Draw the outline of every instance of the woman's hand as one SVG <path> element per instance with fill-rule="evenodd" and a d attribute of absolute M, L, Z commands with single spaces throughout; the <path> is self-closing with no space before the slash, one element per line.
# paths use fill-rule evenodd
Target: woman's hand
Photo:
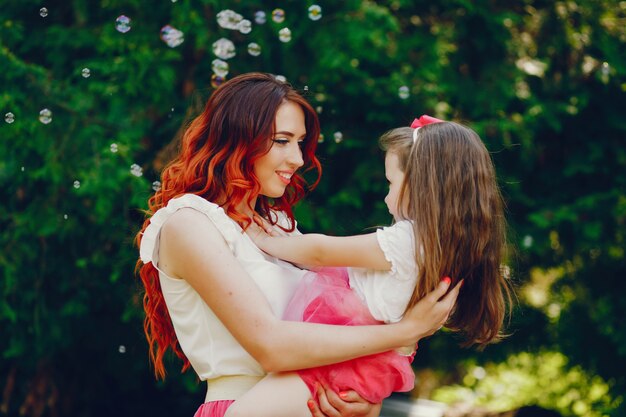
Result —
<path fill-rule="evenodd" d="M 406 312 L 401 322 L 407 326 L 408 334 L 416 338 L 412 343 L 419 341 L 419 339 L 432 335 L 443 326 L 446 322 L 455 305 L 462 284 L 462 280 L 447 294 L 446 294 L 451 282 L 450 278 L 444 278 L 440 283 L 436 289 L 417 302 L 413 307 Z"/>
<path fill-rule="evenodd" d="M 309 408 L 313 417 L 378 417 L 381 409 L 381 404 L 371 404 L 354 391 L 347 391 L 338 394 L 329 389 L 325 389 L 318 385 L 317 390 L 318 403 L 311 399 L 308 403 Z"/>

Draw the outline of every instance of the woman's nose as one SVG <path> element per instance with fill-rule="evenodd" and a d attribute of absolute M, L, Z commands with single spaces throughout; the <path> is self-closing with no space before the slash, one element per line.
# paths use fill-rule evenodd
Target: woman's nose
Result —
<path fill-rule="evenodd" d="M 292 149 L 289 155 L 289 163 L 297 167 L 301 167 L 304 163 L 302 155 L 302 150 L 300 146 L 300 144 L 295 144 L 295 145 Z"/>

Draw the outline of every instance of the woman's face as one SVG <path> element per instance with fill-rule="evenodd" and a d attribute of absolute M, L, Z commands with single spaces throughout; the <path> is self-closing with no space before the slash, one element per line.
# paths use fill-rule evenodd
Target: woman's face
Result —
<path fill-rule="evenodd" d="M 399 196 L 403 182 L 404 182 L 405 175 L 400 168 L 400 162 L 396 153 L 392 152 L 387 152 L 385 158 L 385 175 L 389 184 L 389 190 L 387 195 L 384 200 L 387 206 L 389 211 L 393 216 L 396 221 L 401 221 Z"/>
<path fill-rule="evenodd" d="M 304 163 L 301 149 L 306 133 L 304 113 L 299 105 L 286 100 L 278 109 L 275 121 L 275 133 L 271 139 L 272 143 L 270 150 L 255 162 L 253 169 L 261 187 L 260 194 L 272 198 L 277 198 L 282 196 L 290 182 L 292 176 Z"/>

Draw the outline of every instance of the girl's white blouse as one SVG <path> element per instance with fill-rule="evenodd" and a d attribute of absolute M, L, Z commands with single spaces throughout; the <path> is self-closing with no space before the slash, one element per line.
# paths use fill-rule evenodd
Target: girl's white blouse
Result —
<path fill-rule="evenodd" d="M 172 278 L 158 268 L 159 254 L 159 239 L 161 227 L 171 215 L 181 208 L 192 208 L 204 214 L 215 225 L 241 265 L 262 291 L 277 317 L 281 317 L 286 306 L 297 284 L 306 271 L 263 253 L 232 219 L 217 205 L 193 194 L 186 194 L 168 202 L 167 206 L 160 209 L 151 217 L 149 226 L 145 229 L 140 246 L 140 258 L 145 263 L 151 262 L 159 271 L 160 283 L 165 300 L 180 346 L 201 380 L 205 380 L 230 375 L 240 375 L 263 376 L 264 372 L 260 364 L 247 353 L 224 326 L 198 294 L 185 280 Z M 283 213 L 278 213 L 281 226 L 288 226 L 288 220 Z"/>
<path fill-rule="evenodd" d="M 360 268 L 348 268 L 348 273 L 350 280 L 350 286 L 366 304 L 375 319 L 389 323 L 396 322 L 401 319 L 416 286 L 418 272 L 415 257 L 415 240 L 412 222 L 404 219 L 391 226 L 376 230 L 378 243 L 387 260 L 392 266 L 390 271 L 384 271 Z"/>

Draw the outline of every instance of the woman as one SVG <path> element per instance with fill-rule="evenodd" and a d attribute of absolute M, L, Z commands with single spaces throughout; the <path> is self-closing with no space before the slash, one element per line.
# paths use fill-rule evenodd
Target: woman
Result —
<path fill-rule="evenodd" d="M 232 78 L 213 93 L 201 115 L 194 120 L 184 134 L 180 154 L 162 173 L 162 188 L 150 200 L 150 217 L 137 237 L 141 260 L 140 276 L 145 287 L 144 306 L 146 317 L 144 326 L 157 376 L 164 377 L 163 355 L 169 348 L 184 361 L 184 370 L 191 365 L 201 380 L 208 381 L 207 396 L 196 417 L 223 416 L 229 405 L 269 372 L 279 372 L 323 365 L 412 345 L 444 324 L 458 294 L 458 287 L 443 297 L 448 289 L 447 281 L 407 313 L 403 320 L 395 324 L 347 327 L 283 321 L 280 317 L 297 283 L 306 271 L 262 253 L 243 231 L 257 216 L 266 219 L 274 228 L 298 234 L 291 208 L 304 194 L 306 184 L 297 171 L 302 167 L 320 172 L 320 166 L 314 154 L 319 134 L 319 121 L 311 106 L 290 86 L 264 74 L 252 73 Z M 371 405 L 352 393 L 336 393 L 320 390 L 319 404 L 311 401 L 306 404 L 315 416 L 377 415 L 381 405 Z"/>

